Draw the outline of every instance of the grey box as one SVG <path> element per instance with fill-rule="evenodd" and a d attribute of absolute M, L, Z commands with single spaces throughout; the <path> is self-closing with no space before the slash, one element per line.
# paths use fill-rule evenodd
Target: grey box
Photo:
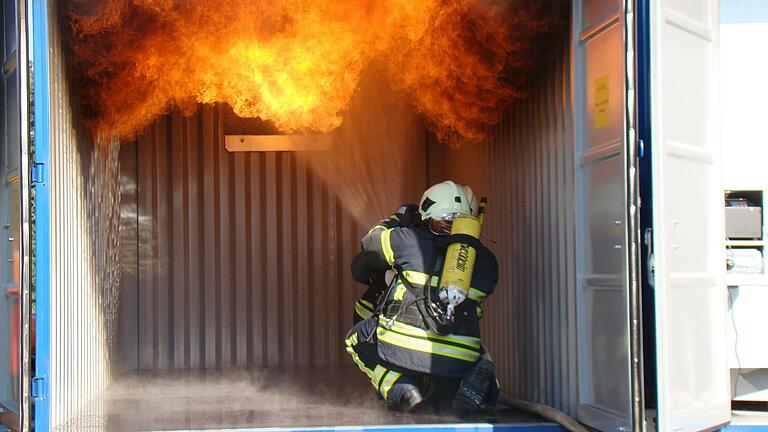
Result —
<path fill-rule="evenodd" d="M 728 239 L 758 239 L 762 238 L 762 207 L 725 207 L 725 213 L 726 235 Z"/>

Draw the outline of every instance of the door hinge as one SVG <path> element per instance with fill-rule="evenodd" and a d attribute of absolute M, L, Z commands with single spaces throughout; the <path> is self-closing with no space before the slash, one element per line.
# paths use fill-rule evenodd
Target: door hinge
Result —
<path fill-rule="evenodd" d="M 31 385 L 32 398 L 35 400 L 42 400 L 46 399 L 47 395 L 47 377 L 33 377 Z"/>
<path fill-rule="evenodd" d="M 644 242 L 647 247 L 646 263 L 648 275 L 648 283 L 650 287 L 655 288 L 655 261 L 653 247 L 653 235 L 652 228 L 649 227 L 644 230 Z"/>
<path fill-rule="evenodd" d="M 33 163 L 31 167 L 31 182 L 34 184 L 44 184 L 45 180 L 45 163 Z"/>

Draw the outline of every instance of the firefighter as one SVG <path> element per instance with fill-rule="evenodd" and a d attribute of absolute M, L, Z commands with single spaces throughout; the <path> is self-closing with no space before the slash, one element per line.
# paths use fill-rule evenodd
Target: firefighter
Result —
<path fill-rule="evenodd" d="M 460 215 L 478 215 L 477 202 L 470 188 L 446 181 L 428 188 L 423 195 L 418 208 L 419 222 L 413 227 L 392 227 L 385 223 L 375 226 L 362 240 L 364 258 L 357 265 L 358 276 L 376 274 L 384 270 L 393 270 L 397 273 L 392 284 L 381 296 L 380 305 L 373 304 L 370 317 L 358 322 L 348 333 L 345 342 L 346 349 L 360 369 L 367 374 L 377 392 L 392 408 L 408 412 L 418 408 L 425 402 L 445 400 L 447 394 L 454 409 L 464 414 L 494 407 L 499 389 L 495 374 L 495 366 L 481 343 L 479 327 L 483 301 L 492 293 L 498 278 L 498 265 L 494 256 L 478 239 L 451 235 L 452 221 Z M 469 242 L 477 253 L 467 298 L 455 307 L 449 317 L 438 293 L 439 276 L 448 244 Z"/>

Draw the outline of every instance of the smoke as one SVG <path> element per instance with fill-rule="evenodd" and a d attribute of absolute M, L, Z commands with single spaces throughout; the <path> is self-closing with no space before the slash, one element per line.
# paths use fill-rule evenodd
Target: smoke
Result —
<path fill-rule="evenodd" d="M 88 124 L 94 133 L 131 138 L 155 118 L 177 108 L 189 114 L 200 103 L 228 103 L 240 117 L 257 117 L 270 121 L 283 132 L 319 131 L 330 132 L 338 127 L 365 70 L 374 63 L 383 65 L 391 90 L 401 93 L 424 117 L 431 130 L 444 140 L 479 140 L 510 103 L 524 95 L 524 82 L 537 56 L 535 40 L 558 23 L 563 0 L 493 2 L 477 0 L 393 0 L 385 2 L 370 0 L 235 0 L 217 4 L 202 0 L 72 0 L 67 8 L 76 70 L 82 75 L 93 115 Z"/>
<path fill-rule="evenodd" d="M 111 431 L 158 430 L 201 430 L 226 428 L 348 426 L 363 425 L 456 423 L 471 420 L 485 422 L 494 421 L 494 416 L 483 415 L 470 419 L 462 419 L 443 409 L 428 408 L 417 414 L 402 414 L 387 409 L 385 402 L 376 396 L 369 379 L 354 366 L 323 366 L 288 369 L 243 370 L 173 371 L 141 373 L 119 377 L 101 396 L 67 421 L 64 430 L 80 430 L 85 429 Z M 501 413 L 502 420 L 529 421 L 537 419 L 518 414 Z"/>

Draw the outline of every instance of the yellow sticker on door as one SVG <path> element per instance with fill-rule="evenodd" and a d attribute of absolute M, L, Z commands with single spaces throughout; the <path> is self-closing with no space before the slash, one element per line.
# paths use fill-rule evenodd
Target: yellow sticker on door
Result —
<path fill-rule="evenodd" d="M 604 75 L 599 77 L 595 80 L 594 101 L 594 109 L 595 129 L 600 129 L 609 125 L 609 75 Z"/>

